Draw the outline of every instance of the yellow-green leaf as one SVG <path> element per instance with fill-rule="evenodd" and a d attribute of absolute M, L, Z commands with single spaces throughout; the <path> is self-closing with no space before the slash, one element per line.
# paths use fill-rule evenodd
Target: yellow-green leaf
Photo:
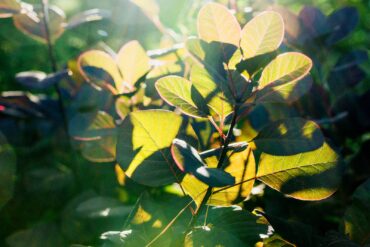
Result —
<path fill-rule="evenodd" d="M 278 86 L 266 87 L 256 93 L 256 102 L 283 103 L 290 103 L 295 101 L 299 99 L 303 95 L 309 91 L 311 87 L 313 82 L 311 76 L 307 76 L 300 80 L 295 80 Z"/>
<path fill-rule="evenodd" d="M 288 52 L 279 55 L 265 67 L 261 75 L 259 82 L 259 89 L 263 88 L 267 86 L 272 87 L 278 86 L 298 80 L 302 78 L 309 73 L 312 66 L 312 62 L 310 58 L 303 54 L 295 52 Z"/>
<path fill-rule="evenodd" d="M 208 202 L 208 204 L 218 206 L 222 205 L 226 206 L 234 204 L 248 197 L 253 187 L 256 170 L 255 159 L 250 147 L 243 151 L 244 152 L 233 153 L 227 161 L 225 171 L 235 178 L 235 186 L 219 188 L 213 190 L 213 193 Z M 194 200 L 197 205 L 200 204 L 207 190 L 208 186 L 190 175 L 186 175 L 181 184 L 185 190 Z M 208 167 L 217 167 L 218 160 L 216 156 L 212 156 L 205 159 Z"/>
<path fill-rule="evenodd" d="M 245 25 L 241 32 L 241 37 L 240 46 L 243 52 L 243 55 L 245 59 L 251 58 L 259 55 L 274 51 L 279 47 L 283 39 L 284 35 L 284 25 L 282 17 L 277 12 L 269 11 L 265 11 L 255 17 Z"/>
<path fill-rule="evenodd" d="M 208 3 L 199 11 L 198 18 L 198 33 L 200 38 L 207 42 L 214 42 L 212 41 L 223 43 L 232 44 L 238 47 L 239 46 L 240 36 L 241 29 L 239 24 L 235 17 L 227 8 L 220 4 L 214 3 Z"/>
<path fill-rule="evenodd" d="M 190 81 L 178 76 L 168 76 L 160 79 L 154 84 L 161 98 L 171 105 L 178 107 L 184 114 L 195 117 L 201 117 L 205 118 L 210 114 L 206 106 L 206 103 L 204 99 Z"/>
<path fill-rule="evenodd" d="M 116 93 L 122 92 L 124 88 L 123 87 L 123 79 L 115 61 L 108 53 L 102 51 L 96 50 L 93 50 L 82 53 L 78 59 L 78 65 L 81 72 L 85 79 L 90 82 L 95 84 L 100 87 L 107 89 Z"/>
<path fill-rule="evenodd" d="M 302 200 L 319 200 L 324 199 L 332 195 L 336 190 L 340 181 L 340 167 L 337 163 L 339 162 L 339 156 L 326 142 L 318 149 L 313 151 L 287 156 L 276 156 L 263 153 L 260 158 L 258 167 L 257 178 L 272 188 L 281 192 L 291 197 Z"/>
<path fill-rule="evenodd" d="M 220 168 L 210 168 L 206 166 L 196 149 L 184 141 L 179 139 L 174 139 L 171 149 L 172 156 L 179 169 L 187 173 L 190 173 L 200 181 L 212 187 L 223 187 L 229 185 L 235 184 L 235 178 Z"/>
<path fill-rule="evenodd" d="M 324 143 L 324 138 L 318 125 L 312 121 L 308 121 L 301 118 L 289 118 L 287 119 L 279 120 L 271 123 L 263 128 L 262 129 L 254 140 L 254 143 L 257 147 L 257 149 L 263 152 L 275 155 L 291 155 L 304 152 L 311 151 L 320 147 Z"/>
<path fill-rule="evenodd" d="M 178 177 L 180 172 L 175 165 L 171 156 L 170 148 L 173 141 L 181 131 L 184 132 L 186 128 L 182 128 L 183 123 L 183 119 L 178 115 L 173 112 L 162 110 L 145 110 L 130 113 L 124 120 L 118 131 L 117 154 L 117 161 L 127 176 L 139 183 L 151 186 L 158 186 L 180 181 Z"/>
<path fill-rule="evenodd" d="M 130 84 L 133 85 L 143 76 L 150 70 L 149 59 L 145 51 L 138 41 L 134 40 L 124 45 L 120 50 L 117 55 L 117 62 L 118 66 L 122 73 L 125 81 Z"/>

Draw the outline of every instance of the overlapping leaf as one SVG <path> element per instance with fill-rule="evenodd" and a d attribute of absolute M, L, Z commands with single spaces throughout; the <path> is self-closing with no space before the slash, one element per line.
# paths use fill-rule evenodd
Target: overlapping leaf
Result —
<path fill-rule="evenodd" d="M 241 39 L 240 46 L 243 52 L 243 57 L 246 59 L 250 58 L 273 51 L 277 49 L 280 45 L 283 39 L 284 35 L 284 25 L 283 21 L 281 17 L 277 12 L 269 11 L 265 11 L 260 14 L 247 23 L 244 27 L 241 34 Z"/>
<path fill-rule="evenodd" d="M 239 152 L 228 151 L 229 158 L 224 165 L 225 169 L 223 169 L 235 178 L 235 186 L 230 186 L 214 189 L 213 193 L 208 202 L 211 205 L 232 205 L 246 198 L 252 189 L 256 170 L 256 166 L 254 156 L 249 147 L 245 151 Z M 183 186 L 185 190 L 193 199 L 199 205 L 205 194 L 208 186 L 200 181 L 189 175 L 186 175 L 182 181 L 181 185 Z M 201 155 L 206 155 L 205 160 L 208 167 L 217 167 L 219 154 L 217 152 L 210 156 L 206 152 Z"/>
<path fill-rule="evenodd" d="M 229 10 L 222 5 L 215 3 L 208 3 L 199 11 L 198 20 L 198 33 L 200 38 L 207 42 L 217 42 L 235 45 L 235 46 L 239 46 L 240 36 L 240 25 L 236 19 Z"/>
<path fill-rule="evenodd" d="M 178 115 L 172 112 L 161 110 L 147 110 L 143 111 L 138 111 L 130 113 L 125 119 L 119 129 L 117 148 L 117 160 L 121 167 L 125 172 L 127 176 L 140 183 L 151 186 L 157 186 L 179 181 L 180 172 L 174 163 L 171 157 L 170 147 L 173 140 L 180 134 L 185 132 L 184 123 L 183 119 Z"/>
<path fill-rule="evenodd" d="M 274 155 L 291 155 L 314 150 L 322 146 L 324 139 L 319 127 L 314 122 L 299 118 L 293 118 L 276 121 L 266 126 L 262 129 L 254 140 L 254 143 L 260 151 Z"/>
<path fill-rule="evenodd" d="M 319 149 L 313 151 L 287 156 L 276 156 L 263 153 L 260 158 L 256 177 L 263 182 L 272 188 L 281 192 L 291 197 L 302 200 L 319 200 L 327 198 L 335 192 L 339 184 L 341 172 L 338 164 L 339 160 L 338 154 L 325 142 Z"/>
<path fill-rule="evenodd" d="M 209 114 L 208 109 L 205 101 L 197 90 L 192 84 L 191 82 L 181 77 L 175 76 L 168 76 L 160 79 L 156 82 L 156 88 L 160 96 L 168 103 L 177 107 L 184 113 L 190 116 L 197 117 L 201 117 L 206 118 Z"/>
<path fill-rule="evenodd" d="M 199 222 L 205 222 L 204 226 L 195 227 L 186 237 L 185 242 L 185 246 L 189 247 L 202 246 L 242 246 L 253 247 L 260 239 L 260 234 L 265 234 L 267 231 L 267 225 L 257 223 L 258 218 L 250 213 L 241 209 L 241 208 L 237 206 L 231 207 L 211 207 L 207 213 L 203 213 L 199 219 Z"/>
<path fill-rule="evenodd" d="M 292 83 L 304 77 L 310 70 L 312 66 L 312 62 L 310 58 L 300 53 L 294 52 L 287 52 L 279 55 L 265 67 L 261 75 L 259 82 L 259 90 L 267 86 L 271 87 L 275 87 L 280 86 L 287 83 Z"/>
<path fill-rule="evenodd" d="M 80 55 L 78 61 L 78 65 L 81 72 L 84 75 L 85 79 L 98 86 L 106 89 L 114 94 L 118 94 L 130 92 L 134 91 L 134 84 L 150 70 L 149 59 L 140 44 L 136 41 L 131 41 L 123 46 L 115 58 L 114 58 L 109 54 L 102 51 L 94 50 L 88 51 Z"/>
<path fill-rule="evenodd" d="M 216 167 L 212 168 L 207 167 L 200 156 L 195 148 L 188 144 L 184 141 L 179 139 L 175 139 L 171 147 L 171 152 L 174 159 L 178 167 L 184 172 L 191 174 L 199 180 L 211 187 L 221 187 L 234 184 L 236 179 L 228 173 Z"/>
<path fill-rule="evenodd" d="M 62 10 L 55 6 L 49 6 L 48 11 L 48 31 L 47 33 L 43 15 L 43 8 L 39 5 L 35 5 L 32 10 L 28 11 L 24 13 L 15 14 L 13 17 L 14 24 L 19 30 L 33 38 L 46 44 L 48 39 L 47 37 L 49 33 L 50 39 L 53 42 L 58 38 L 64 33 L 64 27 L 66 19 L 65 14 Z"/>

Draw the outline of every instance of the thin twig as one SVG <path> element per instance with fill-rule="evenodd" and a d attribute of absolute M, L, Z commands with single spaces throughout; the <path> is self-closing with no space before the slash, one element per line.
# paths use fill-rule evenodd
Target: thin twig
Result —
<path fill-rule="evenodd" d="M 45 32 L 45 36 L 47 44 L 48 50 L 48 55 L 50 60 L 52 72 L 56 73 L 58 69 L 57 64 L 50 33 L 49 24 L 49 5 L 48 0 L 43 0 L 41 1 L 43 12 L 43 19 Z M 66 133 L 68 133 L 68 125 L 66 115 L 64 110 L 64 106 L 62 98 L 62 92 L 57 82 L 54 86 L 58 96 L 58 103 L 60 108 L 64 126 Z"/>

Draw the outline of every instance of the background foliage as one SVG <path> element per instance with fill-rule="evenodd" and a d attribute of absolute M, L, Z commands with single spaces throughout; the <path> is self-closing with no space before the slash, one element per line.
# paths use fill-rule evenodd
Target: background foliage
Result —
<path fill-rule="evenodd" d="M 126 138 L 134 138 L 129 129 L 140 124 L 141 119 L 147 117 L 156 123 L 150 129 L 155 132 L 154 126 L 170 126 L 149 117 L 132 114 L 121 123 L 125 128 L 118 129 L 118 139 L 108 134 L 116 131 L 116 122 L 133 110 L 160 108 L 161 104 L 154 83 L 163 72 L 157 71 L 147 74 L 145 95 L 153 98 L 148 107 L 144 93 L 137 92 L 132 101 L 122 96 L 114 105 L 108 103 L 101 108 L 101 103 L 113 102 L 114 96 L 93 90 L 85 81 L 92 78 L 88 75 L 101 76 L 97 71 L 85 70 L 83 74 L 78 73 L 77 59 L 87 50 L 96 49 L 109 53 L 116 51 L 131 40 L 137 40 L 153 59 L 175 61 L 168 74 L 181 74 L 178 68 L 186 70 L 185 64 L 178 60 L 176 56 L 184 57 L 179 50 L 174 57 L 159 54 L 152 50 L 175 47 L 189 36 L 197 36 L 196 21 L 199 9 L 208 1 L 181 1 L 158 0 L 155 6 L 127 0 L 91 1 L 54 0 L 49 2 L 64 10 L 68 19 L 83 11 L 96 8 L 106 11 L 103 19 L 84 24 L 65 32 L 53 45 L 59 71 L 68 68 L 75 72 L 71 79 L 60 82 L 61 91 L 59 96 L 55 88 L 29 83 L 28 77 L 16 76 L 19 72 L 36 70 L 51 73 L 53 69 L 46 45 L 28 37 L 14 27 L 12 18 L 0 19 L 0 92 L 0 159 L 7 161 L 0 164 L 0 245 L 9 246 L 116 246 L 143 246 L 155 238 L 190 200 L 181 196 L 177 186 L 146 187 L 153 184 L 169 182 L 142 179 L 141 185 L 126 177 L 115 161 L 116 150 L 96 148 L 118 144 L 117 162 L 133 154 L 127 148 Z M 259 215 L 258 220 L 272 225 L 274 233 L 264 240 L 254 237 L 260 233 L 267 233 L 267 224 L 252 225 L 258 217 L 238 208 L 214 208 L 209 212 L 200 212 L 199 221 L 217 222 L 210 233 L 199 226 L 185 242 L 188 246 L 214 245 L 214 241 L 206 244 L 205 239 L 215 239 L 226 246 L 238 246 L 241 242 L 253 246 L 257 241 L 259 246 L 328 246 L 363 246 L 370 244 L 369 183 L 370 169 L 368 152 L 370 143 L 369 78 L 370 7 L 367 1 L 217 1 L 231 8 L 237 6 L 236 16 L 242 26 L 259 12 L 272 8 L 286 17 L 285 10 L 276 8 L 276 4 L 297 14 L 307 5 L 317 7 L 326 16 L 343 7 L 352 6 L 359 12 L 358 24 L 343 38 L 332 44 L 325 43 L 326 35 L 309 37 L 304 41 L 287 36 L 280 50 L 301 52 L 313 60 L 313 87 L 301 99 L 289 105 L 260 105 L 236 126 L 239 130 L 252 129 L 261 136 L 254 144 L 268 153 L 258 158 L 264 161 L 274 160 L 275 145 L 265 147 L 262 134 L 274 135 L 274 129 L 256 129 L 266 122 L 279 120 L 287 116 L 297 119 L 288 123 L 295 127 L 302 125 L 299 119 L 312 119 L 319 126 L 330 146 L 334 147 L 342 160 L 340 181 L 324 180 L 328 189 L 340 184 L 336 193 L 327 199 L 318 201 L 300 201 L 283 195 L 270 187 L 292 196 L 288 188 L 282 188 L 267 178 L 255 184 L 246 183 L 244 189 L 251 192 L 246 201 L 235 200 L 242 208 Z M 211 126 L 200 120 L 192 124 L 199 127 L 201 138 L 198 148 L 202 150 L 220 146 Z M 167 235 L 158 239 L 157 246 L 163 246 L 185 229 L 191 212 L 185 211 L 176 221 Z M 189 129 L 187 120 L 179 120 L 176 114 L 164 113 L 173 128 L 182 128 L 187 142 L 196 146 L 195 135 Z M 307 9 L 307 18 L 319 16 L 311 27 L 317 33 L 325 25 L 319 22 L 321 16 L 315 9 Z M 164 137 L 160 145 L 169 146 L 176 135 L 167 127 L 168 142 Z M 245 161 L 246 149 L 235 155 L 235 162 Z M 96 132 L 103 129 L 107 136 L 95 141 Z M 62 113 L 58 99 L 61 95 L 64 100 L 64 117 Z M 104 110 L 113 116 L 101 112 L 90 114 L 91 109 Z M 134 82 L 149 72 L 145 67 Z M 213 199 L 219 204 L 226 200 L 221 196 Z M 251 136 L 240 136 L 233 141 L 243 141 Z M 207 165 L 211 167 L 215 160 L 208 156 Z M 189 177 L 184 177 L 185 182 L 193 183 Z M 226 176 L 221 182 L 228 184 L 229 180 Z M 346 24 L 353 15 L 346 15 Z M 37 4 L 41 2 L 36 0 L 27 3 Z M 151 143 L 146 143 L 148 149 L 152 149 Z M 228 226 L 230 232 L 222 231 Z M 190 171 L 201 180 L 190 167 Z M 262 168 L 258 176 L 263 177 Z"/>

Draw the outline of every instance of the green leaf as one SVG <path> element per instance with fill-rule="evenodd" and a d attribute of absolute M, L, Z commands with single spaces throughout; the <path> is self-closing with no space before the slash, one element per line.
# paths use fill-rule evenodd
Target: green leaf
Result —
<path fill-rule="evenodd" d="M 172 142 L 179 134 L 183 134 L 187 130 L 183 126 L 184 121 L 181 117 L 173 112 L 162 110 L 145 110 L 130 113 L 119 127 L 118 133 L 117 152 L 117 160 L 127 176 L 139 183 L 150 186 L 159 186 L 179 181 L 180 171 L 178 170 L 171 157 L 170 149 Z"/>
<path fill-rule="evenodd" d="M 333 151 L 328 144 L 324 143 L 322 147 L 313 151 L 287 156 L 276 156 L 263 153 L 260 158 L 258 166 L 257 178 L 272 188 L 281 192 L 291 197 L 302 200 L 319 200 L 324 199 L 332 195 L 336 190 L 339 184 L 341 172 L 340 167 L 337 163 L 339 162 L 339 155 Z"/>
<path fill-rule="evenodd" d="M 277 12 L 269 11 L 265 11 L 260 14 L 247 23 L 242 30 L 241 35 L 240 47 L 242 48 L 244 58 L 247 59 L 276 50 L 282 42 L 284 35 L 284 25 L 282 17 Z"/>
<path fill-rule="evenodd" d="M 143 76 L 150 70 L 149 58 L 143 48 L 138 41 L 134 40 L 127 43 L 121 48 L 117 55 L 117 64 L 120 70 L 123 75 L 125 82 L 133 85 Z"/>
<path fill-rule="evenodd" d="M 209 114 L 205 101 L 195 87 L 193 87 L 191 82 L 181 77 L 177 76 L 168 76 L 162 78 L 157 81 L 155 85 L 158 92 L 162 99 L 163 99 L 169 104 L 178 107 L 181 111 L 187 115 L 194 117 L 201 117 L 206 118 Z"/>
<path fill-rule="evenodd" d="M 265 67 L 261 75 L 259 82 L 259 90 L 267 86 L 272 87 L 278 86 L 298 80 L 304 77 L 310 70 L 312 66 L 312 62 L 310 58 L 300 53 L 294 52 L 288 52 L 279 55 Z"/>
<path fill-rule="evenodd" d="M 115 135 L 116 129 L 115 123 L 113 117 L 107 113 L 103 111 L 97 111 L 99 112 L 87 113 L 77 113 L 69 122 L 69 130 L 70 134 L 74 139 L 81 140 L 94 140 L 98 139 L 103 136 L 110 136 Z"/>
<path fill-rule="evenodd" d="M 17 231 L 8 237 L 6 239 L 7 246 L 11 247 L 34 246 L 57 247 L 67 246 L 66 242 L 63 238 L 63 236 L 58 227 L 57 223 L 42 223 L 33 226 L 27 229 Z"/>
<path fill-rule="evenodd" d="M 306 247 L 312 247 L 319 246 L 319 239 L 314 230 L 311 226 L 303 224 L 304 223 L 288 220 L 282 219 L 266 213 L 262 213 L 263 215 L 268 221 L 274 229 L 274 231 L 286 240 L 295 245 L 293 246 Z M 291 246 L 289 243 L 287 246 Z M 285 246 L 287 245 L 282 245 Z"/>
<path fill-rule="evenodd" d="M 93 140 L 83 141 L 80 143 L 81 147 L 81 153 L 83 157 L 92 162 L 102 163 L 109 162 L 114 162 L 116 159 L 116 151 L 117 137 L 114 133 L 114 135 L 103 136 Z"/>
<path fill-rule="evenodd" d="M 119 217 L 123 218 L 129 215 L 133 207 L 124 205 L 118 200 L 113 198 L 107 197 L 97 196 L 87 199 L 86 201 L 82 202 L 77 206 L 76 210 L 76 214 L 78 217 L 96 219 L 108 217 Z"/>
<path fill-rule="evenodd" d="M 189 198 L 170 195 L 152 196 L 145 192 L 139 200 L 137 206 L 131 213 L 128 220 L 128 227 L 122 232 L 113 232 L 109 237 L 109 234 L 105 232 L 104 243 L 108 242 L 106 246 L 129 246 L 138 247 L 145 246 L 162 247 L 183 246 L 178 243 L 184 240 L 184 233 L 191 218 L 191 210 L 185 207 L 189 202 Z M 174 221 L 170 228 L 165 231 L 166 232 L 154 241 L 153 241 L 176 216 L 178 218 Z M 178 214 L 181 209 L 185 209 L 184 213 Z M 114 245 L 108 245 L 109 242 L 117 243 Z M 117 237 L 113 236 L 117 233 Z"/>
<path fill-rule="evenodd" d="M 16 172 L 16 156 L 14 151 L 12 147 L 8 143 L 4 135 L 0 131 L 0 209 L 12 198 L 13 194 L 15 180 Z"/>
<path fill-rule="evenodd" d="M 299 99 L 299 98 L 310 90 L 313 83 L 312 76 L 307 76 L 302 79 L 289 82 L 281 85 L 275 86 L 270 87 L 268 86 L 257 92 L 256 97 L 256 102 L 269 102 L 274 103 L 279 102 L 284 103 L 290 103 L 295 101 Z"/>
<path fill-rule="evenodd" d="M 197 226 L 186 236 L 185 243 L 185 247 L 206 246 L 247 246 L 254 247 L 256 243 L 260 240 L 260 234 L 266 234 L 267 230 L 267 225 L 257 223 L 258 217 L 255 216 L 237 206 L 231 207 L 212 207 L 207 210 L 207 212 L 203 212 L 199 218 L 199 222 L 205 222 L 203 226 Z"/>
<path fill-rule="evenodd" d="M 291 155 L 303 152 L 311 151 L 320 147 L 324 143 L 324 138 L 318 125 L 312 121 L 308 121 L 300 118 L 293 118 L 276 121 L 266 126 L 259 132 L 258 136 L 254 139 L 254 143 L 257 147 L 257 149 L 263 152 L 275 155 Z"/>
<path fill-rule="evenodd" d="M 235 178 L 235 186 L 230 186 L 214 189 L 212 195 L 206 204 L 218 206 L 220 205 L 227 206 L 237 203 L 248 197 L 253 187 L 256 169 L 255 159 L 250 147 L 241 152 L 235 152 L 232 150 L 228 151 L 228 159 L 224 162 L 225 171 Z M 186 192 L 194 199 L 195 203 L 199 206 L 209 186 L 190 175 L 185 175 L 181 184 Z M 213 168 L 217 167 L 218 161 L 219 153 L 214 150 L 201 153 L 202 157 L 205 160 L 208 167 Z M 210 153 L 214 153 L 214 155 L 210 155 Z"/>
<path fill-rule="evenodd" d="M 196 149 L 188 144 L 184 141 L 179 139 L 174 139 L 171 149 L 172 156 L 180 170 L 191 174 L 195 176 L 199 180 L 211 187 L 221 187 L 234 184 L 235 178 L 228 173 L 220 169 L 214 168 L 208 168 L 198 153 Z"/>
<path fill-rule="evenodd" d="M 370 179 L 369 179 L 358 187 L 355 191 L 352 197 L 354 202 L 350 205 L 345 212 L 342 223 L 343 227 L 342 231 L 346 235 L 352 240 L 363 246 L 370 244 L 370 239 L 369 235 L 370 231 L 370 185 Z"/>
<path fill-rule="evenodd" d="M 223 5 L 215 3 L 208 3 L 199 11 L 197 23 L 198 23 L 198 33 L 200 38 L 209 43 L 214 41 L 222 43 L 232 44 L 238 47 L 239 46 L 240 36 L 241 29 L 239 24 L 234 15 L 226 8 Z"/>
<path fill-rule="evenodd" d="M 34 39 L 43 43 L 47 43 L 47 33 L 45 29 L 45 25 L 43 17 L 43 9 L 41 5 L 34 5 L 32 10 L 25 11 L 24 13 L 15 14 L 13 17 L 14 24 L 17 28 L 25 34 Z M 66 19 L 65 14 L 61 9 L 55 6 L 49 6 L 48 11 L 48 18 L 49 16 L 48 24 L 49 32 L 51 41 L 53 42 L 61 36 L 64 32 L 64 27 Z"/>

